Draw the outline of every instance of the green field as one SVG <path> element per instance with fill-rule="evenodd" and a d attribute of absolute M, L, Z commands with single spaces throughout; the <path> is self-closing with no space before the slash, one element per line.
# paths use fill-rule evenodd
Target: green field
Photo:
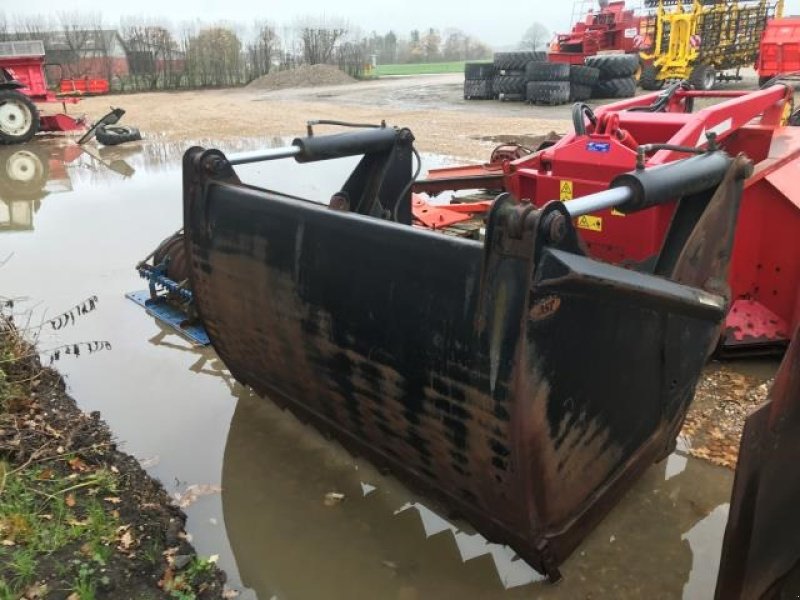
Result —
<path fill-rule="evenodd" d="M 377 76 L 410 75 L 447 73 L 455 73 L 464 71 L 464 61 L 456 61 L 454 62 L 430 63 L 402 64 L 378 65 L 375 72 Z"/>

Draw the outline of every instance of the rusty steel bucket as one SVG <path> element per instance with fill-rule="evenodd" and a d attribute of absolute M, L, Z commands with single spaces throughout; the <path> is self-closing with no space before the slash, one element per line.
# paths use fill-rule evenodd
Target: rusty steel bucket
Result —
<path fill-rule="evenodd" d="M 192 147 L 184 157 L 184 211 L 185 247 L 195 304 L 216 350 L 235 378 L 306 420 L 442 505 L 448 514 L 462 516 L 490 540 L 508 544 L 536 569 L 558 580 L 558 567 L 646 467 L 671 452 L 705 360 L 717 341 L 728 301 L 725 282 L 746 162 L 717 153 L 691 158 L 658 170 L 623 175 L 611 191 L 621 210 L 634 211 L 682 196 L 682 205 L 659 260 L 651 273 L 629 271 L 588 258 L 582 250 L 566 205 L 556 201 L 539 210 L 502 194 L 489 213 L 485 242 L 448 236 L 409 225 L 395 215 L 409 214 L 412 187 L 373 178 L 376 153 L 391 161 L 391 142 L 366 147 L 365 156 L 333 208 L 243 184 L 224 153 Z M 395 210 L 348 210 L 353 198 L 370 196 L 358 183 L 374 191 L 388 187 L 401 191 Z M 409 160 L 401 168 L 411 182 Z M 589 198 L 586 207 L 608 198 Z"/>

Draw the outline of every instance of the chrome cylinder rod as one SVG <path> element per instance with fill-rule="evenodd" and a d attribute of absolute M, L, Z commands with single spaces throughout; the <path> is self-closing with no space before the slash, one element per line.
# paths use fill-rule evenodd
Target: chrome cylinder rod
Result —
<path fill-rule="evenodd" d="M 633 193 L 630 188 L 622 186 L 622 187 L 613 188 L 565 202 L 564 205 L 571 217 L 578 217 L 602 210 L 615 207 L 624 204 L 633 198 Z"/>
<path fill-rule="evenodd" d="M 238 165 L 264 161 L 294 157 L 298 155 L 302 152 L 302 148 L 295 146 L 284 147 L 232 154 L 227 156 L 228 162 L 232 165 Z"/>

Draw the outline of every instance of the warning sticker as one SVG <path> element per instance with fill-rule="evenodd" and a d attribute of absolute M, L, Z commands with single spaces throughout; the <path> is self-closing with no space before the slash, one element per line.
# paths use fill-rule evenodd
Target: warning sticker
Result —
<path fill-rule="evenodd" d="M 560 201 L 568 201 L 573 199 L 573 181 L 567 180 L 562 180 L 560 184 Z"/>
<path fill-rule="evenodd" d="M 599 232 L 602 231 L 602 218 L 590 215 L 585 215 L 577 218 L 577 227 L 582 229 Z"/>

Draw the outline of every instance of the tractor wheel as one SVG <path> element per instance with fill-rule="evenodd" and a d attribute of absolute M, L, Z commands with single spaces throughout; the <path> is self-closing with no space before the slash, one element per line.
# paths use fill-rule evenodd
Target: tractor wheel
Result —
<path fill-rule="evenodd" d="M 492 80 L 488 79 L 468 80 L 470 79 L 464 81 L 464 100 L 473 100 L 490 99 L 493 97 L 492 84 Z"/>
<path fill-rule="evenodd" d="M 570 77 L 570 65 L 565 63 L 531 62 L 527 66 L 525 72 L 526 81 L 569 81 Z"/>
<path fill-rule="evenodd" d="M 135 127 L 115 125 L 99 125 L 96 130 L 96 139 L 102 144 L 106 146 L 112 146 L 124 143 L 141 140 L 142 138 L 140 131 Z"/>
<path fill-rule="evenodd" d="M 495 76 L 492 85 L 493 92 L 495 95 L 506 94 L 524 94 L 525 88 L 525 79 L 524 75 L 516 74 L 505 74 Z"/>
<path fill-rule="evenodd" d="M 496 70 L 525 70 L 526 66 L 529 62 L 542 62 L 546 60 L 546 53 L 542 52 L 499 52 L 494 54 L 494 65 Z"/>
<path fill-rule="evenodd" d="M 6 145 L 29 142 L 38 131 L 40 122 L 39 113 L 35 105 L 25 94 L 12 90 L 0 90 L 0 144 Z"/>
<path fill-rule="evenodd" d="M 568 81 L 533 81 L 527 83 L 526 90 L 526 100 L 530 103 L 534 104 L 555 105 L 567 104 L 570 100 L 571 86 Z"/>
<path fill-rule="evenodd" d="M 574 83 L 570 84 L 570 102 L 576 102 L 588 100 L 592 97 L 593 87 L 589 85 L 585 85 Z"/>
<path fill-rule="evenodd" d="M 658 79 L 659 68 L 651 64 L 646 64 L 643 68 L 639 83 L 643 90 L 654 91 L 662 89 L 664 85 L 664 81 Z"/>
<path fill-rule="evenodd" d="M 464 75 L 465 73 L 465 80 L 491 80 L 495 73 L 495 68 L 492 63 L 484 62 L 467 62 L 465 65 Z"/>
<path fill-rule="evenodd" d="M 608 55 L 599 55 L 587 57 L 585 61 L 586 66 L 597 68 L 600 72 L 600 80 L 605 80 L 625 78 L 629 78 L 633 76 L 640 67 L 638 54 L 610 54 Z"/>
<path fill-rule="evenodd" d="M 608 99 L 627 98 L 635 96 L 636 90 L 636 82 L 630 75 L 629 77 L 617 78 L 599 81 L 593 88 L 592 97 L 597 98 Z"/>
<path fill-rule="evenodd" d="M 600 73 L 599 69 L 581 65 L 571 65 L 570 69 L 569 80 L 574 85 L 593 87 L 599 79 Z"/>
<path fill-rule="evenodd" d="M 697 90 L 709 91 L 713 89 L 716 83 L 716 68 L 712 65 L 701 64 L 694 67 L 688 79 L 689 83 Z"/>

